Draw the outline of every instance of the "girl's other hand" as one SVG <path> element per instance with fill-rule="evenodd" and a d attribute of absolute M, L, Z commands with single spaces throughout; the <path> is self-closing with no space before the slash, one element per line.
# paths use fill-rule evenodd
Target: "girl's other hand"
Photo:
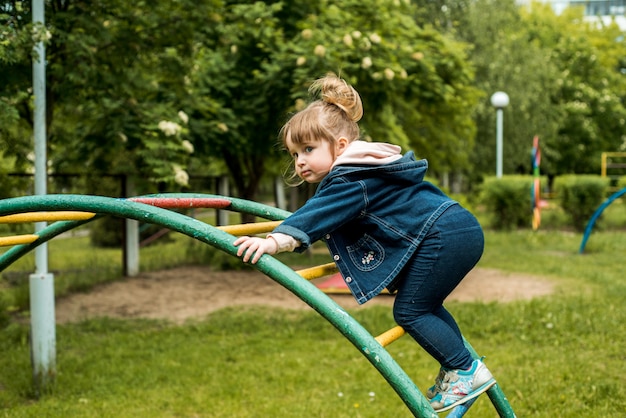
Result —
<path fill-rule="evenodd" d="M 233 244 L 238 247 L 237 254 L 240 258 L 243 254 L 243 261 L 246 262 L 250 261 L 253 265 L 257 262 L 263 254 L 267 254 L 272 255 L 276 253 L 278 249 L 278 246 L 275 240 L 271 238 L 264 238 L 243 236 L 236 239 Z"/>

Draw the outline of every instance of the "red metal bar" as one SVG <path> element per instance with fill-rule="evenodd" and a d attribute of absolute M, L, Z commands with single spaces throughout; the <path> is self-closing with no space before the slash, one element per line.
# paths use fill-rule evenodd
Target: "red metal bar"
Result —
<path fill-rule="evenodd" d="M 157 207 L 170 209 L 175 208 L 204 208 L 223 209 L 229 207 L 231 204 L 230 200 L 217 198 L 131 198 L 127 200 L 142 203 Z"/>

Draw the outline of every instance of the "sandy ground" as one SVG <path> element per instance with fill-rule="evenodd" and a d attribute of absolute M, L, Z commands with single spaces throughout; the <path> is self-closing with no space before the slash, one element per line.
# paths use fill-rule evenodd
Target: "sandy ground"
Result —
<path fill-rule="evenodd" d="M 74 294 L 56 301 L 57 323 L 64 323 L 98 317 L 167 319 L 175 323 L 182 323 L 187 320 L 201 318 L 212 312 L 229 306 L 250 305 L 262 305 L 295 309 L 307 309 L 307 305 L 289 291 L 263 274 L 255 271 L 240 271 L 216 272 L 207 267 L 182 267 L 164 271 L 143 273 L 136 277 L 100 286 L 87 293 Z M 465 301 L 508 302 L 517 299 L 528 299 L 552 293 L 554 284 L 540 277 L 506 273 L 495 270 L 477 268 L 473 270 L 450 296 L 449 300 Z M 359 306 L 350 294 L 330 295 L 338 304 L 346 309 L 362 308 L 378 304 L 392 306 L 394 296 L 380 295 L 364 305 Z"/>

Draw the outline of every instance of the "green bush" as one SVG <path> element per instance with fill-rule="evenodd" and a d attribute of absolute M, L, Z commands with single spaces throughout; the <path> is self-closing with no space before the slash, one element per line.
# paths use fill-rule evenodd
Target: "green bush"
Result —
<path fill-rule="evenodd" d="M 619 190 L 626 188 L 626 176 L 622 176 L 618 179 L 617 184 L 617 186 Z"/>
<path fill-rule="evenodd" d="M 9 313 L 10 307 L 10 303 L 8 295 L 6 293 L 0 292 L 0 330 L 6 327 L 10 322 L 10 317 Z"/>
<path fill-rule="evenodd" d="M 532 219 L 531 187 L 533 183 L 533 177 L 521 175 L 508 175 L 500 178 L 490 177 L 485 179 L 481 187 L 481 194 L 480 199 L 492 217 L 491 222 L 491 227 L 497 230 L 509 230 L 520 227 L 530 227 Z"/>
<path fill-rule="evenodd" d="M 123 244 L 124 230 L 124 219 L 112 216 L 107 216 L 90 223 L 90 234 L 91 244 L 96 247 L 107 248 L 118 248 Z"/>
<path fill-rule="evenodd" d="M 252 269 L 251 265 L 244 263 L 242 263 L 240 259 L 214 247 L 205 244 L 196 240 L 189 241 L 185 249 L 186 260 L 191 264 L 206 265 L 210 265 L 214 270 L 219 271 Z"/>
<path fill-rule="evenodd" d="M 124 240 L 125 219 L 112 216 L 107 216 L 90 223 L 90 236 L 92 245 L 101 248 L 119 248 L 123 246 Z M 172 242 L 172 238 L 167 234 L 160 234 L 165 228 L 153 224 L 141 223 L 139 227 L 139 237 L 140 243 L 156 234 L 158 238 L 150 244 L 156 243 L 161 244 L 168 242 Z"/>
<path fill-rule="evenodd" d="M 583 231 L 590 218 L 604 200 L 609 187 L 609 179 L 598 175 L 566 175 L 555 178 L 555 189 L 561 206 L 565 212 L 571 219 L 573 227 L 578 231 Z"/>

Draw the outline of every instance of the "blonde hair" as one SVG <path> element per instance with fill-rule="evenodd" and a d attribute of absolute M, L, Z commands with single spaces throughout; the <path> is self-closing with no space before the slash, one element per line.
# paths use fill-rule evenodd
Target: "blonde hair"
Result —
<path fill-rule="evenodd" d="M 288 138 L 292 143 L 299 144 L 323 140 L 327 140 L 332 146 L 341 136 L 351 142 L 358 139 L 360 135 L 360 130 L 357 122 L 363 117 L 363 106 L 358 92 L 344 80 L 332 73 L 314 81 L 309 88 L 310 97 L 320 97 L 312 102 L 304 109 L 295 114 L 281 129 L 280 136 L 284 147 Z"/>

